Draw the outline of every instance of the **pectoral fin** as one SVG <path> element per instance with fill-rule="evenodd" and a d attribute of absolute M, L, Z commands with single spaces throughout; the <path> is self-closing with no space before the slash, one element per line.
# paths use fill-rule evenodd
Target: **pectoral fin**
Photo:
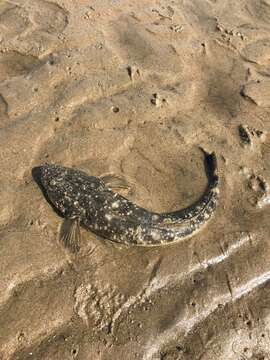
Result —
<path fill-rule="evenodd" d="M 131 186 L 125 178 L 119 175 L 113 174 L 105 174 L 101 176 L 100 177 L 100 178 L 105 184 L 107 186 L 113 189 L 113 190 L 124 189 L 128 190 L 129 191 L 131 190 Z"/>
<path fill-rule="evenodd" d="M 61 225 L 59 237 L 61 242 L 65 245 L 64 246 L 74 253 L 78 252 L 80 247 L 79 246 L 80 241 L 81 237 L 80 230 L 79 219 L 65 219 Z"/>

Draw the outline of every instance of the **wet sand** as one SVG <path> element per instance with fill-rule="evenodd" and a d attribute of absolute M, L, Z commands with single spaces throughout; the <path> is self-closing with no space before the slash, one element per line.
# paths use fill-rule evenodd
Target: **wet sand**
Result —
<path fill-rule="evenodd" d="M 153 1 L 149 0 L 131 1 L 11 0 L 0 2 L 0 276 L 0 359 L 100 359 L 104 360 L 125 359 L 179 359 L 187 360 L 270 359 L 270 247 L 269 242 L 270 188 L 270 24 L 270 0 L 209 1 Z M 123 177 L 130 187 L 124 194 L 131 200 L 148 209 L 163 212 L 187 207 L 201 195 L 206 185 L 202 154 L 199 147 L 216 152 L 221 182 L 219 203 L 214 217 L 205 228 L 193 237 L 173 245 L 150 248 L 117 246 L 82 229 L 81 251 L 75 256 L 69 253 L 57 239 L 61 220 L 46 201 L 32 177 L 32 168 L 46 162 L 76 167 L 96 176 L 110 174 Z"/>

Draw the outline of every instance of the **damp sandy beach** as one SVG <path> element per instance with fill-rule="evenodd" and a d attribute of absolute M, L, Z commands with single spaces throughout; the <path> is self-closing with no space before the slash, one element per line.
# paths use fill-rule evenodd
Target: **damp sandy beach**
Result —
<path fill-rule="evenodd" d="M 164 0 L 156 1 L 77 0 L 0 0 L 0 360 L 7 360 L 120 360 L 270 360 L 270 22 L 270 0 L 264 0 Z M 192 237 L 171 245 L 148 248 L 116 245 L 81 228 L 81 247 L 78 255 L 71 254 L 58 240 L 62 220 L 47 202 L 32 176 L 32 169 L 47 162 L 77 168 L 97 177 L 106 175 L 123 178 L 127 186 L 119 191 L 131 201 L 151 211 L 164 212 L 185 208 L 195 202 L 202 194 L 207 183 L 201 149 L 216 153 L 220 180 L 218 204 L 214 216 L 204 228 Z"/>

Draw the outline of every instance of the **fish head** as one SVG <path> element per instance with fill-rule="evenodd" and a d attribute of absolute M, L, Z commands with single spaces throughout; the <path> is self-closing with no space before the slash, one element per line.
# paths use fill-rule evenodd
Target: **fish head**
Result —
<path fill-rule="evenodd" d="M 62 215 L 66 217 L 70 217 L 75 216 L 74 210 L 76 210 L 73 205 L 76 200 L 76 196 L 78 193 L 78 185 L 74 180 L 74 170 L 64 167 L 56 165 L 50 164 L 46 164 L 39 167 L 40 181 L 43 188 L 48 198 L 52 204 Z"/>
<path fill-rule="evenodd" d="M 40 178 L 42 185 L 48 194 L 51 193 L 60 192 L 65 189 L 66 176 L 68 171 L 65 167 L 54 165 L 47 164 L 40 166 Z"/>
<path fill-rule="evenodd" d="M 81 217 L 85 212 L 85 204 L 94 199 L 96 194 L 96 190 L 102 185 L 101 181 L 97 178 L 88 175 L 82 171 L 57 165 L 50 164 L 39 166 L 39 181 L 45 195 L 50 202 L 64 217 L 69 218 Z"/>

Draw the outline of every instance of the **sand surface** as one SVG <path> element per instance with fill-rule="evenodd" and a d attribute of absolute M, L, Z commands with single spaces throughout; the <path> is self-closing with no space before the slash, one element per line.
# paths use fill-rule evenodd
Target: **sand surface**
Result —
<path fill-rule="evenodd" d="M 116 359 L 255 360 L 270 360 L 270 226 L 270 0 L 264 0 L 152 0 L 75 0 L 0 0 L 0 330 L 0 359 L 91 359 L 112 360 Z M 189 205 L 203 193 L 206 182 L 200 146 L 217 154 L 220 178 L 220 199 L 214 219 L 194 237 L 169 247 L 141 248 L 113 245 L 83 229 L 80 254 L 73 256 L 58 241 L 59 226 L 62 220 L 47 203 L 31 175 L 32 167 L 48 162 L 76 167 L 96 176 L 110 174 L 123 177 L 130 187 L 122 192 L 130 199 L 149 210 L 166 211 L 179 209 Z"/>

